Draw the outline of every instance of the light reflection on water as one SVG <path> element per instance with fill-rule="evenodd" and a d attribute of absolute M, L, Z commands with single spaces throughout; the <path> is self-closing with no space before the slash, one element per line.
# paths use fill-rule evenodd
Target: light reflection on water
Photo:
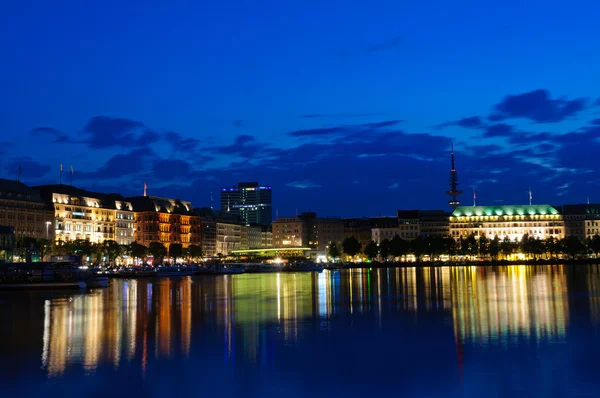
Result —
<path fill-rule="evenodd" d="M 308 349 L 307 344 L 325 334 L 328 340 L 321 346 L 323 358 L 329 358 L 334 354 L 326 351 L 336 338 L 350 340 L 346 350 L 353 351 L 356 330 L 360 330 L 364 339 L 389 339 L 388 345 L 401 344 L 426 345 L 415 336 L 421 335 L 447 342 L 454 358 L 446 359 L 462 375 L 466 351 L 481 354 L 495 347 L 520 347 L 530 345 L 567 343 L 571 311 L 584 311 L 591 325 L 600 326 L 600 275 L 597 265 L 574 270 L 562 266 L 513 266 L 509 267 L 467 267 L 358 269 L 336 272 L 263 274 L 154 280 L 112 280 L 109 288 L 82 294 L 48 293 L 2 293 L 0 299 L 5 309 L 7 305 L 13 308 L 14 327 L 3 330 L 2 351 L 14 344 L 22 351 L 38 350 L 37 358 L 41 358 L 41 368 L 49 379 L 67 379 L 81 371 L 86 378 L 107 367 L 134 369 L 143 379 L 150 364 L 173 360 L 183 366 L 211 361 L 220 356 L 219 364 L 223 366 L 250 367 L 294 366 L 282 354 L 286 347 Z M 401 341 L 394 337 L 412 329 L 416 333 Z M 21 365 L 26 371 L 37 367 L 29 360 Z M 578 303 L 570 302 L 573 293 Z M 358 357 L 355 366 L 365 359 Z"/>

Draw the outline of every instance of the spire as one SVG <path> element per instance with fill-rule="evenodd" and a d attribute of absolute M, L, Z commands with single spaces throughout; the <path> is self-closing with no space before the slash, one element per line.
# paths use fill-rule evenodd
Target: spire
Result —
<path fill-rule="evenodd" d="M 532 203 L 532 192 L 530 187 L 529 189 L 529 204 L 531 207 Z"/>
<path fill-rule="evenodd" d="M 473 187 L 473 205 L 475 208 L 476 204 L 476 191 Z"/>
<path fill-rule="evenodd" d="M 450 183 L 450 190 L 445 193 L 453 198 L 448 202 L 450 206 L 454 209 L 460 205 L 460 201 L 456 198 L 463 192 L 458 189 L 458 179 L 457 172 L 455 168 L 454 146 L 452 141 L 451 152 L 451 160 Z"/>
<path fill-rule="evenodd" d="M 147 196 L 147 185 L 145 181 L 144 184 L 143 196 Z"/>

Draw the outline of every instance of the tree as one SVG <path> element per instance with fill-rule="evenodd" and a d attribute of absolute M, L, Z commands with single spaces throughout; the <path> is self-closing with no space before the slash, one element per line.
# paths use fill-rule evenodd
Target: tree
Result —
<path fill-rule="evenodd" d="M 143 260 L 146 258 L 149 252 L 147 247 L 143 245 L 133 242 L 130 246 L 130 250 L 131 256 L 135 258 L 139 258 Z"/>
<path fill-rule="evenodd" d="M 340 256 L 340 252 L 335 242 L 333 242 L 329 245 L 328 252 L 328 256 L 334 260 Z"/>
<path fill-rule="evenodd" d="M 176 243 L 174 243 L 169 246 L 168 254 L 169 252 L 169 257 L 172 257 L 175 263 L 177 258 L 181 258 L 183 254 L 183 248 L 182 244 Z"/>
<path fill-rule="evenodd" d="M 386 239 L 382 240 L 379 246 L 379 250 L 381 258 L 385 261 L 387 261 L 390 254 L 390 240 Z"/>
<path fill-rule="evenodd" d="M 187 249 L 187 256 L 193 260 L 197 260 L 203 256 L 203 254 L 202 247 L 197 245 L 190 245 Z"/>
<path fill-rule="evenodd" d="M 568 256 L 572 259 L 579 257 L 585 253 L 587 248 L 585 246 L 576 236 L 570 235 L 572 236 L 568 236 L 561 240 L 561 246 L 562 252 Z"/>
<path fill-rule="evenodd" d="M 466 247 L 466 254 L 469 256 L 473 257 L 478 254 L 479 250 L 479 247 L 476 239 L 474 233 L 471 233 L 464 242 L 464 244 Z"/>
<path fill-rule="evenodd" d="M 560 250 L 560 245 L 558 241 L 555 237 L 551 236 L 545 240 L 545 249 L 547 253 L 549 253 L 551 258 L 555 258 Z"/>
<path fill-rule="evenodd" d="M 379 249 L 377 245 L 374 241 L 370 241 L 365 247 L 363 251 L 366 257 L 370 260 L 372 260 L 378 256 L 379 250 Z"/>
<path fill-rule="evenodd" d="M 500 247 L 501 243 L 498 236 L 496 235 L 493 237 L 495 238 L 490 241 L 489 248 L 489 253 L 493 260 L 497 260 L 500 253 Z"/>
<path fill-rule="evenodd" d="M 94 252 L 94 248 L 92 243 L 89 240 L 77 239 L 68 243 L 67 246 L 70 252 L 66 254 L 74 254 L 83 257 L 91 256 Z"/>
<path fill-rule="evenodd" d="M 424 239 L 420 236 L 418 236 L 418 237 L 410 241 L 410 251 L 415 257 L 417 261 L 420 261 L 426 249 Z"/>
<path fill-rule="evenodd" d="M 506 260 L 508 256 L 513 253 L 514 249 L 514 244 L 507 235 L 502 242 L 500 244 L 500 251 L 504 256 Z"/>
<path fill-rule="evenodd" d="M 530 249 L 533 255 L 536 260 L 540 258 L 545 252 L 545 245 L 543 241 L 537 238 L 530 238 L 530 242 L 529 243 Z"/>
<path fill-rule="evenodd" d="M 481 235 L 483 236 L 480 236 L 477 243 L 478 243 L 478 253 L 481 259 L 482 258 L 487 258 L 490 253 L 490 241 L 485 235 Z"/>
<path fill-rule="evenodd" d="M 164 258 L 167 254 L 167 250 L 166 248 L 162 243 L 158 242 L 151 242 L 148 249 L 149 254 L 153 256 L 154 262 L 154 264 L 161 263 Z"/>
<path fill-rule="evenodd" d="M 590 251 L 594 253 L 594 254 L 597 259 L 600 252 L 600 235 L 595 235 L 592 237 L 587 239 L 587 246 Z"/>
<path fill-rule="evenodd" d="M 342 243 L 343 252 L 347 255 L 353 258 L 361 251 L 361 245 L 359 241 L 353 236 L 346 238 Z"/>
<path fill-rule="evenodd" d="M 390 251 L 392 256 L 397 257 L 401 257 L 405 256 L 410 253 L 410 244 L 407 240 L 402 239 L 396 234 L 390 242 Z"/>
<path fill-rule="evenodd" d="M 447 237 L 443 238 L 443 253 L 447 254 L 450 258 L 454 257 L 457 253 L 457 242 L 454 238 L 450 237 Z"/>
<path fill-rule="evenodd" d="M 121 247 L 116 241 L 112 240 L 107 240 L 103 242 L 103 250 L 107 257 L 107 262 L 110 263 L 112 259 L 114 261 L 121 253 Z"/>
<path fill-rule="evenodd" d="M 40 259 L 44 259 L 45 256 L 53 254 L 52 253 L 53 245 L 51 241 L 47 239 L 43 238 L 41 238 L 36 240 L 36 244 L 35 245 L 38 249 L 40 253 Z"/>

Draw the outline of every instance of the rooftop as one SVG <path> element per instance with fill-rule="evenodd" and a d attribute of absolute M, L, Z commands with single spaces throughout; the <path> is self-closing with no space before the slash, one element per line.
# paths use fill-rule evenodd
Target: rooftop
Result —
<path fill-rule="evenodd" d="M 451 215 L 455 217 L 470 216 L 494 216 L 517 215 L 538 215 L 559 214 L 559 211 L 550 205 L 505 205 L 501 206 L 460 206 L 455 209 Z"/>

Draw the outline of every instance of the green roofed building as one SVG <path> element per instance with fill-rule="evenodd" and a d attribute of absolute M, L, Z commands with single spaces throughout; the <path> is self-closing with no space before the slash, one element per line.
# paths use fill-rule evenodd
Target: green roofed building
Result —
<path fill-rule="evenodd" d="M 507 237 L 512 240 L 520 240 L 525 233 L 535 238 L 544 239 L 551 237 L 559 239 L 564 237 L 564 219 L 557 209 L 549 205 L 507 205 L 505 206 L 459 206 L 452 213 L 450 217 L 450 233 L 453 238 L 458 239 L 473 234 L 477 237 L 484 236 L 492 240 L 496 235 L 501 239 Z"/>

